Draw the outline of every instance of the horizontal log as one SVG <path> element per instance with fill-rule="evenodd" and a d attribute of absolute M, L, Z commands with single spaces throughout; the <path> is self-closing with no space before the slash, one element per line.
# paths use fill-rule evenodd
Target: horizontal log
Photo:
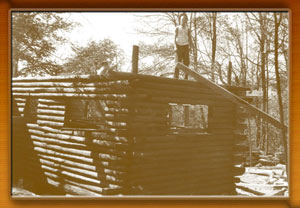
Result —
<path fill-rule="evenodd" d="M 65 115 L 65 111 L 63 110 L 46 109 L 37 109 L 37 113 L 39 114 L 48 115 Z"/>
<path fill-rule="evenodd" d="M 39 103 L 37 107 L 40 109 L 48 109 L 61 110 L 65 110 L 66 108 L 66 106 L 64 105 L 59 105 L 51 104 L 53 105 Z"/>
<path fill-rule="evenodd" d="M 81 144 L 69 142 L 63 141 L 57 139 L 53 139 L 45 137 L 38 136 L 32 135 L 31 134 L 31 139 L 43 142 L 50 144 L 54 144 L 61 145 L 63 147 L 72 147 L 82 149 L 86 148 L 86 145 L 85 144 Z"/>
<path fill-rule="evenodd" d="M 49 177 L 57 180 L 59 177 L 57 174 L 49 173 L 51 172 L 44 171 L 44 174 Z"/>
<path fill-rule="evenodd" d="M 165 128 L 167 127 L 160 125 L 146 125 L 148 126 L 140 125 L 136 125 L 134 126 L 133 126 L 127 131 L 123 133 L 124 132 L 115 132 L 118 134 L 122 136 L 134 137 L 145 136 L 159 136 L 168 134 L 168 129 Z"/>
<path fill-rule="evenodd" d="M 136 88 L 152 89 L 163 90 L 173 91 L 180 92 L 200 93 L 212 93 L 208 91 L 210 90 L 209 89 L 202 85 L 194 86 L 184 86 L 176 84 L 166 83 L 154 83 L 150 81 L 135 80 L 131 80 L 133 81 L 130 81 L 130 84 Z"/>
<path fill-rule="evenodd" d="M 13 98 L 13 101 L 20 102 L 26 102 L 26 98 Z"/>
<path fill-rule="evenodd" d="M 228 175 L 233 176 L 231 170 L 233 167 L 229 160 L 227 162 L 225 161 L 218 163 L 209 162 L 205 163 L 200 163 L 202 162 L 197 163 L 197 161 L 193 162 L 190 161 L 186 162 L 183 161 L 175 163 L 176 162 L 171 162 L 166 168 L 166 162 L 158 165 L 152 164 L 136 164 L 134 163 L 131 167 L 130 172 L 130 176 L 132 179 L 143 178 L 147 179 L 151 177 L 164 177 L 170 175 L 183 175 L 196 174 L 200 177 L 201 175 L 205 176 L 220 175 L 222 172 L 221 176 Z"/>
<path fill-rule="evenodd" d="M 190 105 L 211 105 L 214 103 L 213 101 L 203 97 L 201 98 L 195 98 L 189 97 L 191 98 L 183 97 L 177 97 L 163 96 L 155 95 L 155 96 L 144 94 L 148 96 L 143 99 L 140 99 L 140 101 L 146 102 L 147 103 L 152 102 L 150 103 L 155 103 L 167 105 L 172 104 L 185 105 L 183 104 Z M 139 101 L 139 100 L 138 100 L 134 100 L 135 103 Z"/>
<path fill-rule="evenodd" d="M 231 127 L 225 127 L 219 126 L 217 127 L 209 127 L 208 131 L 211 132 L 212 132 L 216 135 L 230 134 L 234 134 L 235 129 Z"/>
<path fill-rule="evenodd" d="M 69 141 L 75 144 L 80 145 L 85 144 L 82 142 L 86 140 L 85 139 L 81 137 L 76 136 L 64 135 L 65 134 L 45 133 L 45 132 L 33 129 L 29 129 L 29 131 L 32 135 L 36 135 L 45 138 L 54 139 L 62 141 L 62 142 L 66 141 L 70 142 Z"/>
<path fill-rule="evenodd" d="M 139 192 L 137 194 L 142 194 L 146 192 L 148 196 L 149 195 L 182 195 L 194 196 L 215 195 L 227 195 L 232 192 L 233 192 L 234 188 L 234 186 L 232 182 L 228 182 L 224 181 L 226 182 L 220 182 L 216 184 L 200 183 L 195 182 L 193 183 L 178 185 L 174 187 L 172 186 L 166 186 L 162 187 L 158 186 L 158 187 Z"/>
<path fill-rule="evenodd" d="M 249 150 L 249 146 L 248 145 L 240 144 L 235 144 L 233 148 L 234 151 L 237 152 L 244 152 Z"/>
<path fill-rule="evenodd" d="M 38 100 L 39 104 L 50 105 L 57 105 L 64 106 L 66 104 L 65 101 L 66 100 L 56 99 L 49 99 L 39 98 Z"/>
<path fill-rule="evenodd" d="M 196 183 L 187 184 L 179 186 L 174 187 L 170 186 L 164 186 L 163 188 L 159 187 L 152 188 L 150 189 L 146 189 L 142 191 L 136 192 L 137 195 L 144 195 L 153 196 L 151 195 L 158 196 L 165 196 L 163 195 L 172 196 L 185 196 L 189 197 L 192 196 L 196 196 L 200 197 L 212 195 L 220 195 L 224 196 L 228 195 L 233 192 L 234 188 L 232 184 L 228 182 L 227 181 L 226 185 L 213 184 L 209 186 L 208 184 L 203 184 L 205 185 L 200 186 Z M 211 189 L 210 186 L 217 187 L 219 188 L 217 188 Z"/>
<path fill-rule="evenodd" d="M 199 153 L 200 151 L 199 152 L 183 153 L 179 153 L 175 155 L 170 155 L 172 154 L 165 155 L 147 156 L 139 157 L 135 155 L 134 156 L 132 160 L 132 164 L 149 166 L 149 168 L 154 168 L 151 166 L 159 166 L 162 164 L 167 163 L 164 165 L 168 165 L 168 163 L 174 163 L 174 165 L 183 163 L 184 164 L 188 164 L 192 163 L 197 165 L 198 164 L 208 164 L 231 163 L 231 160 L 232 162 L 234 156 L 230 153 L 215 153 L 211 151 L 212 152 L 206 153 Z M 155 164 L 158 163 L 160 164 Z"/>
<path fill-rule="evenodd" d="M 215 122 L 213 121 L 209 123 L 209 128 L 212 129 L 229 129 L 233 130 L 234 129 L 238 129 L 237 125 L 231 121 L 233 121 L 233 120 L 229 118 L 228 117 L 228 121 L 227 122 L 221 121 L 223 122 Z"/>
<path fill-rule="evenodd" d="M 215 142 L 216 141 L 202 141 L 204 142 L 190 143 L 183 142 L 169 143 L 160 143 L 156 144 L 154 143 L 139 145 L 135 145 L 135 149 L 137 150 L 152 151 L 167 149 L 177 149 L 181 147 L 182 148 L 189 148 L 194 149 L 198 148 L 200 149 L 204 147 L 202 146 L 205 146 L 210 149 L 213 148 L 219 149 L 218 148 L 223 146 L 226 148 L 232 148 L 235 150 L 239 150 L 243 147 L 240 148 L 240 146 L 236 147 L 235 145 L 233 148 L 233 143 L 230 141 L 222 141 L 224 142 L 219 141 Z"/>
<path fill-rule="evenodd" d="M 218 158 L 219 157 L 231 157 L 232 147 L 228 147 L 214 146 L 216 147 L 211 147 L 211 149 L 199 148 L 194 148 L 189 150 L 185 149 L 178 151 L 180 150 L 174 149 L 168 149 L 153 151 L 145 152 L 147 151 L 136 151 L 135 154 L 135 158 L 143 159 L 149 157 L 168 157 L 172 156 L 175 157 L 175 156 L 180 154 L 183 158 L 185 155 L 189 155 L 194 154 L 193 157 L 189 157 L 190 159 L 194 159 L 196 156 L 196 154 L 203 157 L 204 158 L 202 154 L 213 154 L 212 153 L 215 148 L 218 153 L 214 153 L 212 157 Z M 201 154 L 197 153 L 200 151 L 203 153 Z"/>
<path fill-rule="evenodd" d="M 122 157 L 126 157 L 128 155 L 127 150 L 118 150 L 105 147 L 101 146 L 95 146 L 96 149 L 98 153 L 108 154 L 114 156 Z"/>
<path fill-rule="evenodd" d="M 87 177 L 96 178 L 96 180 L 99 176 L 97 172 L 89 170 L 87 170 L 83 168 L 78 168 L 72 167 L 65 165 L 60 164 L 52 161 L 50 161 L 46 159 L 40 159 L 41 164 L 44 164 L 48 166 L 49 167 L 53 167 L 59 169 L 61 172 L 61 170 L 65 170 L 77 173 L 78 174 L 85 176 L 83 177 Z"/>
<path fill-rule="evenodd" d="M 138 101 L 139 105 L 135 102 L 122 102 L 107 100 L 105 101 L 104 101 L 106 106 L 109 108 L 113 109 L 114 108 L 122 108 L 133 109 L 134 113 L 137 114 L 151 114 L 160 115 L 168 113 L 168 109 L 166 104 L 160 105 L 156 105 L 158 104 L 154 102 L 153 106 L 151 103 L 152 102 L 144 102 Z M 152 108 L 155 107 L 157 108 Z"/>
<path fill-rule="evenodd" d="M 108 141 L 117 142 L 127 143 L 128 142 L 128 138 L 124 137 L 112 136 L 105 133 L 99 132 L 90 132 L 90 135 L 88 135 L 92 138 L 104 140 Z"/>
<path fill-rule="evenodd" d="M 129 85 L 129 81 L 127 80 L 106 80 L 95 82 L 95 80 L 94 80 L 90 82 L 81 82 L 77 80 L 76 81 L 72 80 L 62 81 L 54 81 L 48 80 L 50 81 L 44 80 L 40 81 L 37 79 L 32 79 L 32 81 L 31 82 L 25 81 L 22 82 L 22 80 L 18 81 L 14 81 L 12 82 L 12 86 L 21 87 L 19 86 L 32 87 L 38 86 L 49 87 L 77 87 L 81 86 L 88 87 L 95 87 L 100 86 L 98 87 L 109 86 L 114 86 L 125 85 Z"/>
<path fill-rule="evenodd" d="M 149 101 L 151 102 L 140 101 L 136 101 L 133 106 L 135 107 L 133 108 L 146 108 L 144 109 L 150 108 L 148 109 L 159 108 L 161 110 L 167 110 L 169 109 L 169 105 L 165 103 L 153 102 Z"/>
<path fill-rule="evenodd" d="M 246 113 L 236 113 L 236 117 L 241 118 L 246 118 L 250 117 L 250 114 Z"/>
<path fill-rule="evenodd" d="M 122 185 L 122 182 L 115 181 L 109 180 L 107 180 L 103 178 L 95 179 L 87 177 L 74 173 L 67 171 L 62 171 L 63 175 L 62 177 L 63 179 L 65 178 L 78 183 L 83 184 L 89 185 L 96 186 L 100 187 L 105 188 L 111 185 L 114 186 L 118 186 Z"/>
<path fill-rule="evenodd" d="M 47 183 L 55 187 L 60 187 L 60 182 L 56 181 L 51 178 L 47 177 Z"/>
<path fill-rule="evenodd" d="M 235 134 L 234 138 L 236 138 L 234 140 L 235 144 L 244 143 L 248 140 L 248 136 L 244 134 Z"/>
<path fill-rule="evenodd" d="M 26 124 L 28 128 L 36 129 L 37 130 L 44 131 L 47 136 L 56 135 L 61 136 L 61 139 L 71 139 L 79 141 L 85 141 L 85 137 L 74 135 L 74 132 L 69 130 L 63 130 L 57 129 L 50 127 L 44 126 L 40 126 L 36 124 L 26 123 L 28 124 Z"/>
<path fill-rule="evenodd" d="M 138 123 L 145 123 L 149 122 L 154 123 L 165 123 L 169 121 L 169 119 L 165 116 L 160 116 L 149 114 L 151 115 L 143 115 L 135 114 L 131 115 L 121 114 L 122 115 L 114 114 L 108 114 L 104 116 L 106 117 L 105 118 L 110 121 L 119 121 L 129 124 L 137 122 Z"/>
<path fill-rule="evenodd" d="M 102 133 L 102 134 L 106 134 L 111 138 L 129 138 L 130 134 L 131 133 L 127 131 L 129 130 L 123 129 L 112 128 L 100 129 L 101 128 L 97 129 L 81 128 L 69 128 L 76 131 L 86 131 Z M 62 129 L 66 129 L 68 128 L 64 128 Z"/>
<path fill-rule="evenodd" d="M 130 112 L 131 111 L 127 108 L 117 108 L 119 109 L 115 108 L 111 108 L 105 107 L 104 109 L 105 113 L 112 114 L 119 113 L 123 114 L 122 113 L 124 114 L 125 112 L 125 114 Z"/>
<path fill-rule="evenodd" d="M 228 112 L 214 112 L 214 111 L 213 109 L 211 115 L 210 113 L 210 118 L 214 120 L 214 121 L 223 120 L 227 120 L 225 119 L 229 120 L 229 119 L 233 121 L 237 118 L 235 114 Z"/>
<path fill-rule="evenodd" d="M 104 87 L 100 88 L 92 87 L 76 87 L 72 88 L 60 87 L 28 87 L 30 88 L 22 87 L 14 87 L 12 88 L 12 92 L 27 93 L 72 93 L 83 94 L 81 93 L 88 94 L 120 94 L 129 93 L 133 92 L 133 91 L 132 87 L 126 86 L 122 86 L 118 87 Z"/>
<path fill-rule="evenodd" d="M 161 168 L 162 166 L 157 165 L 154 163 L 160 163 L 161 165 L 165 164 L 164 165 L 168 166 L 172 164 L 176 165 L 181 164 L 187 165 L 188 164 L 192 164 L 196 166 L 201 165 L 209 165 L 213 164 L 217 165 L 221 165 L 222 163 L 227 164 L 232 164 L 233 158 L 233 157 L 229 152 L 228 154 L 222 153 L 217 154 L 219 155 L 201 153 L 199 153 L 194 152 L 189 154 L 185 153 L 186 154 L 179 153 L 177 154 L 182 154 L 181 156 L 171 155 L 162 155 L 150 156 L 138 157 L 134 156 L 133 160 L 133 164 L 137 166 L 145 166 L 140 168 L 144 168 L 148 167 L 149 169 L 153 169 L 153 165 Z"/>
<path fill-rule="evenodd" d="M 245 162 L 246 162 L 246 156 L 243 154 L 235 154 L 233 157 L 233 165 L 239 165 Z"/>
<path fill-rule="evenodd" d="M 150 143 L 155 143 L 174 142 L 193 143 L 195 143 L 203 141 L 208 141 L 206 142 L 217 140 L 215 141 L 229 140 L 229 141 L 233 139 L 236 136 L 232 134 L 215 135 L 213 134 L 204 134 L 190 133 L 192 134 L 187 134 L 169 135 L 161 136 L 137 137 L 136 139 L 137 143 L 141 142 Z"/>
<path fill-rule="evenodd" d="M 241 129 L 237 128 L 235 130 L 234 128 L 234 133 L 237 134 L 245 134 L 245 129 Z"/>
<path fill-rule="evenodd" d="M 215 176 L 213 171 L 207 171 L 205 175 L 198 172 L 186 172 L 186 174 L 179 174 L 175 172 L 171 175 L 168 175 L 168 174 L 155 177 L 147 177 L 140 179 L 132 179 L 132 183 L 137 184 L 151 184 L 152 186 L 156 184 L 158 187 L 162 187 L 166 184 L 168 184 L 168 186 L 172 186 L 176 187 L 176 185 L 178 186 L 179 184 L 186 185 L 190 180 L 192 184 L 193 183 L 201 181 L 201 177 L 204 177 L 208 175 L 212 175 L 212 178 L 208 177 L 208 179 L 214 180 Z M 233 183 L 233 176 L 231 175 L 222 175 L 221 178 L 226 180 L 229 182 Z M 207 180 L 202 181 L 202 182 L 210 184 L 210 181 L 206 179 Z M 221 174 L 221 169 L 220 172 Z"/>
<path fill-rule="evenodd" d="M 62 127 L 64 126 L 64 122 L 56 122 L 54 121 L 40 120 L 38 118 L 37 123 L 38 125 L 42 126 L 57 127 Z"/>
<path fill-rule="evenodd" d="M 45 159 L 55 162 L 59 164 L 63 164 L 68 165 L 72 167 L 80 167 L 85 169 L 95 171 L 97 166 L 93 165 L 77 162 L 70 160 L 62 158 L 56 156 L 52 156 L 40 154 L 38 154 L 39 157 Z"/>
<path fill-rule="evenodd" d="M 15 104 L 19 107 L 25 107 L 25 102 L 22 103 L 18 102 Z"/>
<path fill-rule="evenodd" d="M 36 97 L 44 97 L 56 99 L 65 97 L 70 98 L 89 99 L 112 100 L 126 100 L 126 98 L 129 98 L 125 95 L 111 94 L 90 94 L 80 93 L 82 94 L 74 93 L 26 93 L 28 92 L 24 93 L 13 92 L 12 94 L 13 96 L 26 97 L 31 97 L 29 96 Z"/>
<path fill-rule="evenodd" d="M 236 125 L 236 129 L 238 129 L 243 130 L 248 128 L 248 124 L 244 123 L 236 123 L 235 127 Z"/>
<path fill-rule="evenodd" d="M 149 75 L 137 74 L 122 72 L 113 72 L 112 71 L 111 76 L 116 78 L 117 79 L 123 79 L 127 78 L 129 80 L 139 80 L 142 82 L 147 82 L 163 84 L 171 84 L 181 86 L 185 86 L 198 87 L 200 88 L 204 86 L 204 85 L 195 81 L 178 79 L 169 78 L 153 76 Z"/>
<path fill-rule="evenodd" d="M 128 128 L 128 124 L 125 122 L 116 121 L 112 121 L 106 120 L 105 123 L 104 127 L 105 126 L 109 128 L 115 128 L 126 129 Z"/>
<path fill-rule="evenodd" d="M 62 152 L 70 153 L 81 156 L 90 157 L 91 155 L 91 151 L 85 150 L 80 150 L 72 148 L 63 147 L 58 145 L 48 144 L 44 142 L 41 142 L 33 141 L 33 143 L 35 146 L 47 148 L 48 149 L 57 151 Z"/>
<path fill-rule="evenodd" d="M 99 146 L 104 147 L 115 149 L 128 149 L 129 144 L 127 143 L 114 142 L 103 140 L 96 139 L 92 139 L 91 143 L 93 143 L 90 145 L 95 145 Z"/>
<path fill-rule="evenodd" d="M 179 143 L 193 143 L 195 144 L 203 142 L 210 142 L 214 143 L 215 142 L 232 141 L 235 135 L 231 134 L 218 135 L 206 133 L 202 133 L 192 132 L 190 133 L 170 134 L 169 135 L 159 136 L 153 136 L 137 137 L 136 139 L 137 143 L 162 143 L 160 142 L 166 143 L 164 142 L 170 143 L 168 142 L 174 143 L 172 142 Z"/>
<path fill-rule="evenodd" d="M 63 158 L 72 159 L 75 161 L 81 161 L 89 163 L 92 163 L 94 159 L 87 157 L 71 154 L 58 152 L 54 150 L 48 149 L 44 147 L 41 147 L 37 146 L 33 149 L 41 154 L 52 156 L 58 156 Z"/>
<path fill-rule="evenodd" d="M 100 194 L 93 192 L 78 186 L 70 184 L 64 184 L 64 190 L 68 193 L 74 194 L 82 196 L 101 196 Z"/>
<path fill-rule="evenodd" d="M 47 82 L 51 81 L 51 82 L 55 81 L 64 82 L 66 81 L 71 82 L 102 82 L 100 81 L 107 82 L 119 80 L 118 81 L 122 78 L 114 78 L 110 77 L 110 78 L 99 75 L 62 75 L 60 76 L 56 76 L 38 77 L 17 77 L 12 79 L 12 82 L 32 82 L 36 81 L 43 82 Z"/>
<path fill-rule="evenodd" d="M 74 185 L 78 186 L 79 187 L 84 188 L 90 191 L 97 192 L 95 193 L 103 194 L 105 190 L 104 188 L 96 186 L 85 184 L 80 183 L 72 181 L 72 180 L 65 179 L 64 182 Z"/>
<path fill-rule="evenodd" d="M 214 103 L 211 99 L 203 98 L 205 97 L 199 98 L 195 98 L 189 97 L 191 98 L 181 97 L 177 97 L 159 96 L 154 96 L 150 98 L 149 101 L 159 103 L 176 104 L 181 105 L 185 104 L 194 105 L 211 105 Z"/>
<path fill-rule="evenodd" d="M 70 167 L 81 168 L 88 170 L 94 171 L 100 174 L 108 175 L 122 179 L 123 179 L 127 177 L 127 174 L 128 173 L 117 170 L 111 169 L 111 167 L 108 167 L 104 168 L 99 166 L 91 165 L 85 163 L 72 161 L 72 160 L 65 159 L 57 157 L 39 154 L 38 155 L 39 157 L 47 160 L 52 161 L 56 163 L 62 165 L 60 164 L 66 165 Z"/>
<path fill-rule="evenodd" d="M 119 171 L 124 172 L 128 172 L 129 168 L 130 167 L 126 164 L 122 164 L 110 161 L 111 162 L 105 161 L 98 160 L 100 161 L 95 161 L 95 163 L 97 167 L 101 167 L 106 169 L 107 167 L 107 169 Z"/>
<path fill-rule="evenodd" d="M 56 116 L 50 115 L 44 115 L 38 114 L 37 117 L 39 120 L 44 120 L 53 121 L 57 121 L 64 122 L 65 118 L 64 116 L 60 116 L 54 115 Z"/>
<path fill-rule="evenodd" d="M 203 173 L 199 172 L 189 172 L 173 175 L 176 173 L 172 172 L 174 173 L 168 178 L 168 174 L 163 175 L 159 177 L 147 177 L 143 178 L 135 179 L 132 180 L 132 184 L 137 185 L 138 185 L 150 188 L 151 187 L 160 187 L 162 188 L 166 186 L 172 187 L 183 186 L 188 187 L 190 183 L 191 184 L 196 183 L 198 184 L 199 188 L 204 187 L 208 185 L 220 185 L 225 182 L 226 183 L 233 183 L 233 176 L 229 174 L 222 175 L 217 173 L 218 172 L 214 172 L 208 173 L 210 172 Z"/>
<path fill-rule="evenodd" d="M 61 169 L 59 168 L 61 167 L 52 168 L 54 167 L 49 166 L 49 164 L 44 164 L 40 166 L 46 171 L 50 171 L 52 173 L 56 173 L 60 175 L 60 177 L 59 179 L 61 180 L 66 177 L 67 178 L 68 178 L 79 181 L 82 183 L 85 183 L 97 185 L 101 185 L 102 183 L 101 181 L 94 178 L 92 178 L 80 175 Z M 107 185 L 107 183 L 104 184 Z"/>
<path fill-rule="evenodd" d="M 226 113 L 234 116 L 235 118 L 235 109 L 231 106 L 226 107 L 225 105 L 225 107 L 217 106 L 213 106 L 211 110 L 213 114 L 217 114 L 216 115 L 220 113 L 226 114 L 224 113 Z"/>
<path fill-rule="evenodd" d="M 156 89 L 158 90 L 150 89 L 138 88 L 135 90 L 138 94 L 139 93 L 150 95 L 153 97 L 157 96 L 158 97 L 162 96 L 179 98 L 183 98 L 198 99 L 209 99 L 207 100 L 214 99 L 220 97 L 220 95 L 206 93 L 200 94 L 200 92 L 196 93 L 191 93 L 187 91 L 185 92 L 169 91 L 162 89 Z"/>

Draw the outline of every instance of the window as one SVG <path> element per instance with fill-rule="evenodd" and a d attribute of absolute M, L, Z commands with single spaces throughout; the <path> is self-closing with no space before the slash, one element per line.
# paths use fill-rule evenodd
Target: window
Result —
<path fill-rule="evenodd" d="M 208 126 L 208 106 L 204 105 L 195 105 L 175 104 L 171 104 L 170 102 L 170 110 L 169 117 L 170 121 L 169 122 L 171 129 L 183 129 L 192 130 L 192 129 L 196 131 L 198 130 L 202 132 L 207 130 Z"/>
<path fill-rule="evenodd" d="M 95 100 L 71 100 L 67 105 L 65 123 L 65 127 L 76 128 L 99 128 L 103 127 L 104 109 L 105 105 L 103 101 Z"/>

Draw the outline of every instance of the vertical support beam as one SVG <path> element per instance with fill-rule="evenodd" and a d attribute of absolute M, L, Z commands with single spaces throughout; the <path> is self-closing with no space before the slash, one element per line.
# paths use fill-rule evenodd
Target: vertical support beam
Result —
<path fill-rule="evenodd" d="M 132 56 L 132 73 L 136 73 L 137 75 L 138 71 L 138 67 L 139 51 L 139 47 L 137 45 L 133 45 Z"/>
<path fill-rule="evenodd" d="M 178 79 L 179 77 L 179 68 L 177 67 L 175 67 L 174 76 L 175 79 Z"/>

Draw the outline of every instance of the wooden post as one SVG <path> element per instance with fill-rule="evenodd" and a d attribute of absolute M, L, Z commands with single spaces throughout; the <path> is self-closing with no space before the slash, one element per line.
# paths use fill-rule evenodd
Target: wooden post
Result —
<path fill-rule="evenodd" d="M 231 83 L 232 71 L 232 64 L 230 60 L 229 62 L 227 76 L 227 83 L 230 87 Z"/>
<path fill-rule="evenodd" d="M 139 54 L 139 47 L 137 45 L 133 45 L 132 56 L 132 73 L 136 73 L 137 75 L 138 71 L 138 62 L 139 56 L 138 58 Z"/>
<path fill-rule="evenodd" d="M 179 77 L 179 69 L 176 67 L 175 66 L 174 77 L 176 79 L 180 78 Z"/>

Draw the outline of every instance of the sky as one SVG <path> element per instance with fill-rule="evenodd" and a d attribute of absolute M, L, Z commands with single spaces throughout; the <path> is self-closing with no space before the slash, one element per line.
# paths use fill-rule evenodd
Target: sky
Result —
<path fill-rule="evenodd" d="M 69 33 L 64 33 L 64 35 L 70 42 L 74 44 L 83 46 L 87 44 L 88 42 L 93 40 L 98 41 L 107 38 L 111 39 L 115 43 L 124 51 L 125 59 L 125 70 L 129 68 L 133 45 L 137 45 L 140 41 L 148 43 L 147 42 L 151 41 L 149 37 L 139 34 L 135 30 L 137 26 L 136 22 L 137 20 L 136 13 L 126 12 L 69 12 L 62 15 L 70 21 L 79 22 L 82 25 L 77 27 Z M 69 44 L 61 46 L 58 50 L 57 57 L 56 57 L 58 62 L 63 62 L 71 53 L 71 49 Z"/>

